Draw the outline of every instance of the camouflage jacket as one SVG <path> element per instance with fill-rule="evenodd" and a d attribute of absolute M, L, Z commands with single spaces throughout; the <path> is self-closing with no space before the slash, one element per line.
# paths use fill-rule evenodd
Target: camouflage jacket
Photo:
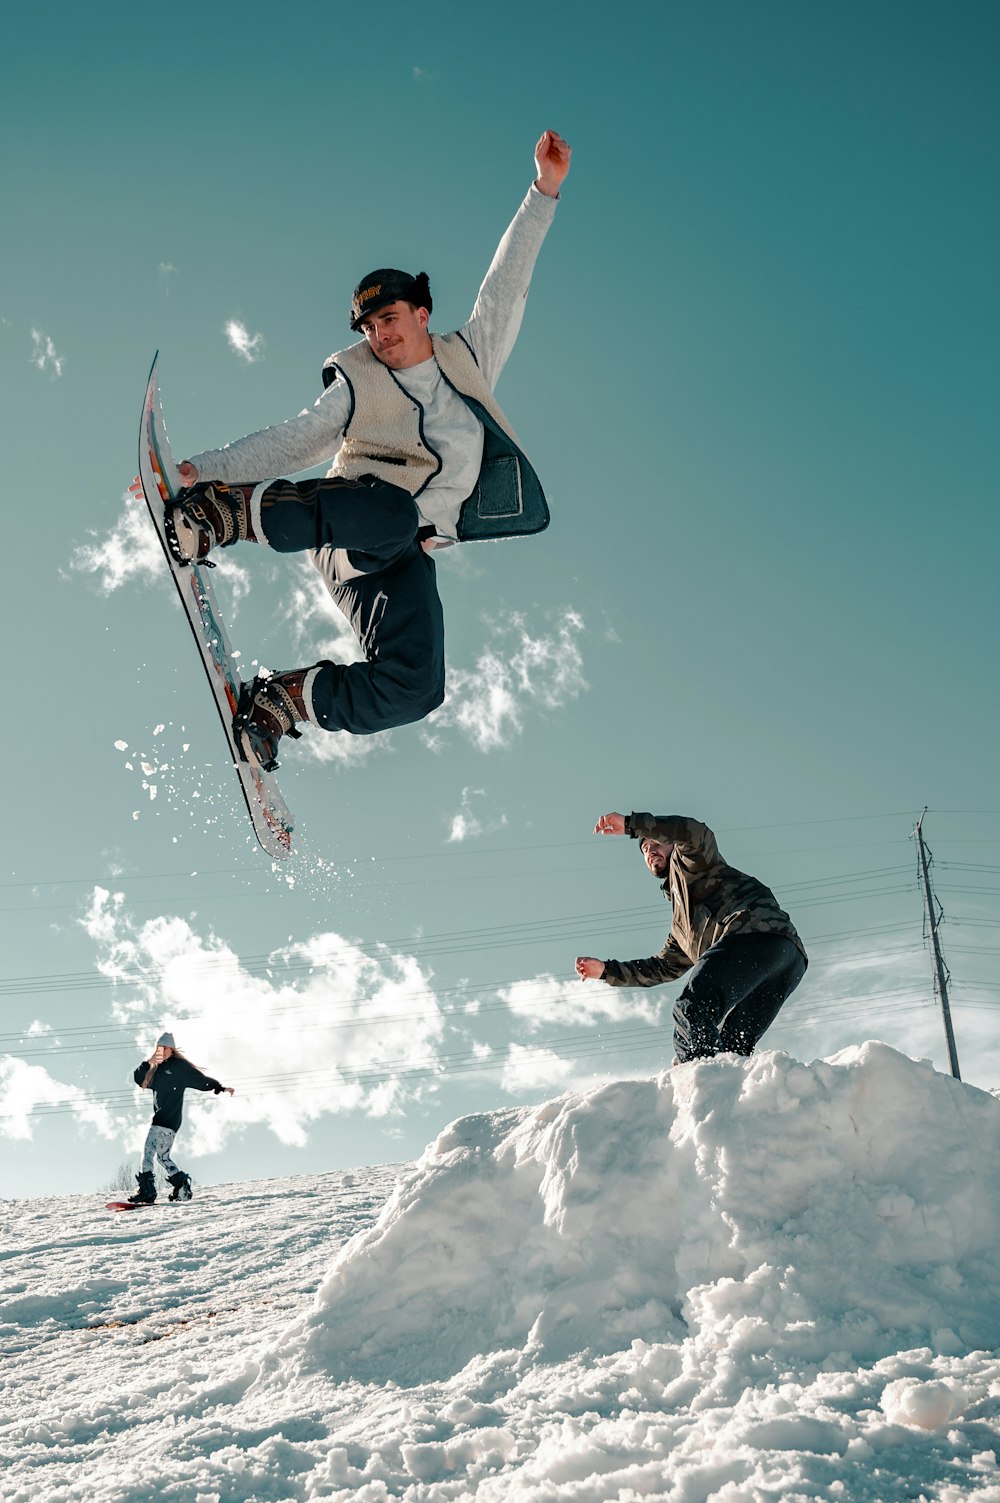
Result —
<path fill-rule="evenodd" d="M 627 827 L 633 839 L 651 838 L 674 846 L 663 891 L 673 907 L 673 922 L 668 940 L 657 956 L 629 961 L 606 960 L 602 980 L 613 986 L 651 986 L 675 979 L 692 967 L 710 947 L 730 935 L 777 934 L 789 938 L 806 957 L 804 947 L 790 919 L 779 906 L 772 892 L 760 881 L 725 864 L 712 831 L 700 821 L 680 816 L 653 816 L 647 813 L 632 813 Z"/>

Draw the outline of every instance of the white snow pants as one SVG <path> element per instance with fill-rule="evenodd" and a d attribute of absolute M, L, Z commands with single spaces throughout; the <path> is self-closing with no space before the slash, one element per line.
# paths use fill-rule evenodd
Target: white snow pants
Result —
<path fill-rule="evenodd" d="M 180 1173 L 178 1167 L 169 1154 L 176 1135 L 175 1131 L 161 1126 L 151 1125 L 145 1143 L 142 1164 L 142 1172 L 152 1172 L 154 1165 L 154 1158 L 159 1159 L 168 1177 Z"/>

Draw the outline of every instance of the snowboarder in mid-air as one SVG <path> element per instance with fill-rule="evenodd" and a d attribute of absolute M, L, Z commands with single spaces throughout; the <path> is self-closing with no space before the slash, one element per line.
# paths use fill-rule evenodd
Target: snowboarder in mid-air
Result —
<path fill-rule="evenodd" d="M 150 1059 L 141 1062 L 132 1075 L 138 1087 L 153 1090 L 154 1114 L 145 1143 L 141 1171 L 137 1176 L 139 1190 L 128 1198 L 133 1204 L 153 1204 L 157 1197 L 154 1176 L 154 1161 L 158 1159 L 166 1173 L 172 1188 L 170 1200 L 190 1200 L 192 1196 L 190 1176 L 178 1168 L 171 1155 L 171 1149 L 182 1118 L 183 1097 L 186 1089 L 234 1094 L 234 1089 L 203 1073 L 178 1050 L 171 1033 L 163 1033 Z"/>
<path fill-rule="evenodd" d="M 535 149 L 537 175 L 494 256 L 467 324 L 453 334 L 431 334 L 432 298 L 427 274 L 382 267 L 363 276 L 353 294 L 349 326 L 363 338 L 325 361 L 323 396 L 296 418 L 193 457 L 178 466 L 183 489 L 166 511 L 167 538 L 178 562 L 200 560 L 215 549 L 248 540 L 282 552 L 308 552 L 360 642 L 365 661 L 346 665 L 329 662 L 255 678 L 243 687 L 234 719 L 235 741 L 244 759 L 270 770 L 282 735 L 298 736 L 297 723 L 306 721 L 332 732 L 368 734 L 421 720 L 443 702 L 445 673 L 442 611 L 431 551 L 455 542 L 532 533 L 546 527 L 549 513 L 541 486 L 492 393 L 516 339 L 533 269 L 570 165 L 571 148 L 555 131 L 545 131 Z M 327 479 L 294 482 L 273 478 L 315 467 L 333 458 Z"/>
<path fill-rule="evenodd" d="M 651 986 L 686 977 L 673 1011 L 675 1064 L 730 1051 L 748 1057 L 802 977 L 808 964 L 804 947 L 790 919 L 764 883 L 725 864 L 712 831 L 700 821 L 688 817 L 613 812 L 601 816 L 593 833 L 630 836 L 639 841 L 644 861 L 674 908 L 669 940 L 657 956 L 628 961 L 579 956 L 574 967 L 583 980 L 600 979 L 613 986 Z"/>

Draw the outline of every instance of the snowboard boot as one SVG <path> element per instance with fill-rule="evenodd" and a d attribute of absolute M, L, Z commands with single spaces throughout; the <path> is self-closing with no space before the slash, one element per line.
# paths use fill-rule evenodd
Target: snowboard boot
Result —
<path fill-rule="evenodd" d="M 249 683 L 242 686 L 233 723 L 234 735 L 241 759 L 266 771 L 277 769 L 276 752 L 282 734 L 297 739 L 302 735 L 295 727 L 296 722 L 308 719 L 302 695 L 307 669 L 279 673 L 268 677 L 257 676 Z"/>
<path fill-rule="evenodd" d="M 177 1173 L 169 1176 L 169 1182 L 173 1188 L 169 1197 L 170 1201 L 186 1201 L 192 1199 L 191 1177 L 182 1171 L 178 1171 Z"/>
<path fill-rule="evenodd" d="M 257 541 L 250 522 L 249 502 L 254 486 L 227 486 L 219 482 L 211 482 L 180 491 L 176 500 L 166 506 L 165 533 L 171 553 L 178 563 L 185 564 L 202 561 L 213 547 L 229 547 L 239 541 Z"/>
<path fill-rule="evenodd" d="M 157 1195 L 153 1172 L 141 1172 L 136 1175 L 139 1187 L 137 1192 L 128 1197 L 130 1203 L 143 1204 L 151 1204 L 156 1201 Z"/>

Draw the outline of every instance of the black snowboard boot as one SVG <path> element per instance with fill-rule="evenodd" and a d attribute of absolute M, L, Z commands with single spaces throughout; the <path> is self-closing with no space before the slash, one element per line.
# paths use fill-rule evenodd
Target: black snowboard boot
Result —
<path fill-rule="evenodd" d="M 157 1200 L 157 1194 L 153 1172 L 141 1172 L 136 1175 L 139 1187 L 137 1192 L 128 1197 L 130 1203 L 145 1204 L 152 1204 Z"/>
<path fill-rule="evenodd" d="M 215 547 L 227 547 L 239 541 L 257 541 L 252 529 L 249 513 L 249 500 L 253 490 L 252 486 L 229 487 L 219 482 L 210 482 L 179 491 L 176 501 L 166 505 L 165 530 L 170 551 L 179 564 L 199 562 Z"/>
<path fill-rule="evenodd" d="M 169 1197 L 170 1201 L 184 1201 L 192 1199 L 192 1192 L 190 1176 L 179 1170 L 176 1174 L 169 1176 L 169 1182 L 173 1188 Z"/>
<path fill-rule="evenodd" d="M 234 734 L 241 759 L 266 771 L 273 771 L 278 765 L 275 757 L 282 734 L 297 739 L 302 735 L 295 727 L 297 721 L 306 721 L 307 716 L 302 695 L 307 669 L 284 672 L 267 677 L 256 676 L 250 683 L 242 686 L 233 723 Z"/>

